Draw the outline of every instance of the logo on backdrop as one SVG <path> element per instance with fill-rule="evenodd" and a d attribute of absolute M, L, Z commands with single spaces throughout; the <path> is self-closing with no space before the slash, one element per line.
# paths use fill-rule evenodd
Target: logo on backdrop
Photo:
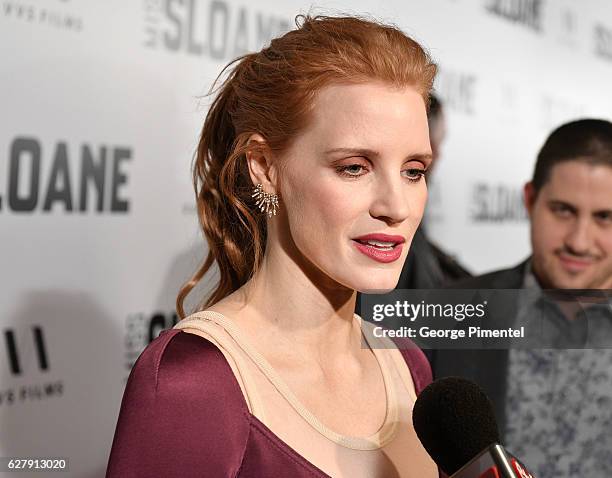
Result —
<path fill-rule="evenodd" d="M 477 80 L 476 76 L 470 73 L 441 68 L 436 76 L 435 91 L 441 98 L 445 107 L 464 114 L 471 115 L 475 114 L 476 110 L 475 106 L 477 89 Z"/>
<path fill-rule="evenodd" d="M 70 2 L 66 0 L 56 1 L 48 0 L 44 2 L 30 2 L 12 1 L 8 0 L 3 2 L 1 13 L 4 17 L 11 20 L 55 28 L 66 31 L 81 32 L 84 27 L 83 17 L 71 11 L 70 6 Z"/>
<path fill-rule="evenodd" d="M 138 357 L 145 347 L 155 339 L 159 334 L 163 330 L 171 328 L 178 322 L 178 317 L 176 313 L 171 312 L 167 313 L 161 312 L 157 312 L 151 315 L 143 313 L 135 313 L 128 315 L 126 320 L 125 353 L 125 363 L 126 371 L 129 373 Z"/>
<path fill-rule="evenodd" d="M 472 192 L 470 212 L 470 221 L 478 223 L 524 222 L 528 220 L 527 212 L 524 206 L 523 199 L 522 188 L 514 185 L 496 184 L 490 184 L 482 182 L 472 185 Z"/>
<path fill-rule="evenodd" d="M 536 32 L 540 32 L 542 28 L 542 24 L 543 0 L 490 0 L 486 6 L 486 11 L 493 15 L 497 16 L 506 20 L 526 27 Z"/>
<path fill-rule="evenodd" d="M 609 28 L 600 24 L 596 25 L 594 30 L 595 42 L 595 54 L 600 57 L 607 60 L 612 61 L 612 28 Z"/>
<path fill-rule="evenodd" d="M 6 363 L 7 370 L 0 370 L 2 374 L 8 373 L 11 379 L 22 379 L 49 373 L 51 366 L 43 327 L 39 325 L 33 325 L 29 327 L 11 328 L 4 329 L 0 350 L 0 355 L 4 356 L 6 360 L 1 360 L 0 363 Z M 32 401 L 37 401 L 61 396 L 65 388 L 62 380 L 46 381 L 37 381 L 26 383 L 6 388 L 0 388 L 0 407 Z"/>
<path fill-rule="evenodd" d="M 123 146 L 82 144 L 75 145 L 60 141 L 53 143 L 45 143 L 34 137 L 18 136 L 9 143 L 8 161 L 1 161 L 7 168 L 5 172 L 9 184 L 4 198 L 0 193 L 0 212 L 7 209 L 16 213 L 29 213 L 35 211 L 48 212 L 58 210 L 65 212 L 79 212 L 92 211 L 112 213 L 129 213 L 130 201 L 127 193 L 128 175 L 128 167 L 133 157 L 132 148 Z"/>
<path fill-rule="evenodd" d="M 291 22 L 285 18 L 234 5 L 222 0 L 205 1 L 201 0 L 145 0 L 144 15 L 144 45 L 149 48 L 184 53 L 197 56 L 205 56 L 215 60 L 227 60 L 260 48 L 271 39 L 291 29 Z"/>

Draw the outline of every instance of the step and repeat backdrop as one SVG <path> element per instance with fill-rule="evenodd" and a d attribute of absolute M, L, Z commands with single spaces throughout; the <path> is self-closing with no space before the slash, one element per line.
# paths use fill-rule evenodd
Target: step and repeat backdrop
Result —
<path fill-rule="evenodd" d="M 426 46 L 441 67 L 435 87 L 445 106 L 448 134 L 431 187 L 426 221 L 433 238 L 476 272 L 514 264 L 528 254 L 528 225 L 520 196 L 523 184 L 531 175 L 535 154 L 549 132 L 562 122 L 584 116 L 612 117 L 612 4 L 606 0 L 437 0 L 372 2 L 361 0 L 310 3 L 294 0 L 252 2 L 228 0 L 0 0 L 0 457 L 60 456 L 69 459 L 69 476 L 88 478 L 103 477 L 126 377 L 142 349 L 163 329 L 175 324 L 174 300 L 180 284 L 195 270 L 206 251 L 198 229 L 189 168 L 209 99 L 204 96 L 223 65 L 237 55 L 263 47 L 271 38 L 292 28 L 298 13 L 366 13 L 397 24 Z"/>

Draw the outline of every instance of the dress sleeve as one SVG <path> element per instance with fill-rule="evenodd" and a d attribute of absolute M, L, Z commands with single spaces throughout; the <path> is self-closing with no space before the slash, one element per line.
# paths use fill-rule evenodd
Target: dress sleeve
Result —
<path fill-rule="evenodd" d="M 246 446 L 250 427 L 248 408 L 231 369 L 221 351 L 205 338 L 175 329 L 164 332 L 147 346 L 137 360 L 129 376 L 124 393 L 108 463 L 106 478 L 132 478 L 162 476 L 167 478 L 212 476 L 219 477 L 235 477 L 239 471 Z"/>

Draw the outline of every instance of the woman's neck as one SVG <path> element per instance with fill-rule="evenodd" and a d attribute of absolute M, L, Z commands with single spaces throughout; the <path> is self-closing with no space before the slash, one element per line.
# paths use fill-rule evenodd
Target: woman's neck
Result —
<path fill-rule="evenodd" d="M 315 356 L 332 360 L 349 352 L 354 353 L 361 346 L 359 329 L 353 319 L 355 306 L 356 292 L 332 281 L 327 277 L 317 279 L 314 270 L 269 254 L 260 268 L 250 281 L 211 308 L 228 315 L 257 343 L 265 347 L 273 347 L 277 349 L 292 349 L 299 356 Z"/>

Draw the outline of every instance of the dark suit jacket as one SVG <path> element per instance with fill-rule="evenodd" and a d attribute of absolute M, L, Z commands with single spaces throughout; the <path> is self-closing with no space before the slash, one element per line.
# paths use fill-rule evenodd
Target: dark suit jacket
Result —
<path fill-rule="evenodd" d="M 506 426 L 505 411 L 506 381 L 508 362 L 508 350 L 500 349 L 492 349 L 490 350 L 431 350 L 426 353 L 431 362 L 434 379 L 450 376 L 460 376 L 471 380 L 479 384 L 485 391 L 493 403 L 500 431 L 503 437 Z M 470 278 L 447 286 L 452 289 L 521 289 L 528 259 L 513 268 L 501 270 Z M 519 304 L 514 303 L 511 310 L 505 310 L 504 314 L 513 314 Z"/>

